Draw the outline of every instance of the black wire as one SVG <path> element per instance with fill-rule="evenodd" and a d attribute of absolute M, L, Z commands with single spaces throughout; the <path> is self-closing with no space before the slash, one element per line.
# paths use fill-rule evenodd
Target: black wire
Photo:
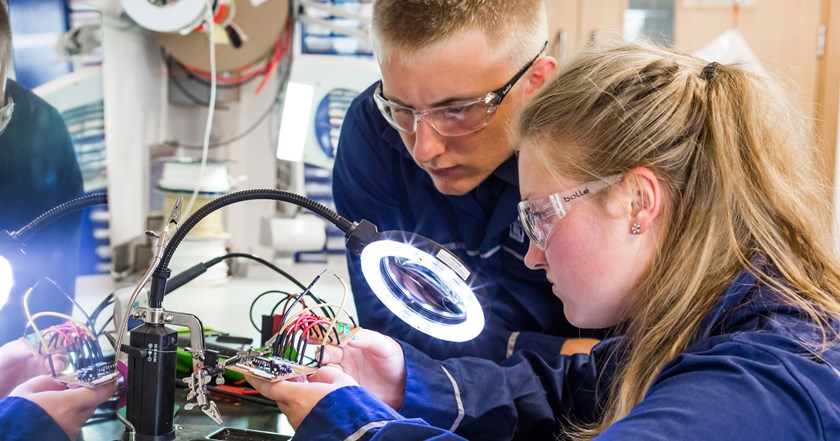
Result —
<path fill-rule="evenodd" d="M 201 77 L 187 69 L 185 64 L 176 59 L 162 50 L 162 54 L 165 62 L 168 68 L 175 67 L 182 72 L 183 72 L 188 80 L 195 82 L 205 87 L 211 87 L 211 81 Z M 217 81 L 217 88 L 224 89 L 233 89 L 238 88 L 251 82 L 258 78 L 264 77 L 269 72 L 263 72 L 252 77 L 234 84 L 232 83 L 224 83 Z M 262 63 L 270 62 L 274 55 L 274 49 L 264 58 L 267 60 Z M 220 72 L 217 72 L 217 77 L 219 77 Z"/>
<path fill-rule="evenodd" d="M 285 330 L 281 330 L 281 332 L 277 339 L 273 342 L 271 349 L 271 352 L 272 356 L 279 356 L 279 350 L 282 345 L 283 340 L 285 340 L 286 336 L 286 332 Z"/>
<path fill-rule="evenodd" d="M 323 363 L 324 349 L 326 349 L 322 345 L 319 351 L 319 354 L 317 362 L 317 364 L 319 368 L 322 367 Z"/>
<path fill-rule="evenodd" d="M 306 295 L 315 284 L 320 278 L 322 273 L 317 275 L 312 281 L 308 287 L 306 287 L 305 291 L 302 293 L 295 299 L 287 310 L 288 311 L 292 311 L 296 305 L 304 295 Z M 280 329 L 285 329 L 288 314 L 284 314 Z"/>
<path fill-rule="evenodd" d="M 252 302 L 249 309 L 249 318 L 254 328 L 259 332 L 261 332 L 261 328 L 257 326 L 253 318 L 253 310 L 255 306 L 257 301 L 262 297 L 269 294 L 276 293 L 284 294 L 290 296 L 291 294 L 287 292 L 278 290 L 270 290 L 265 292 L 264 292 L 257 296 Z"/>
<path fill-rule="evenodd" d="M 215 261 L 236 258 L 244 258 L 256 261 L 268 267 L 289 280 L 301 289 L 306 289 L 306 286 L 302 284 L 299 280 L 270 262 L 256 255 L 245 253 L 230 253 L 211 259 L 208 263 L 208 267 L 218 263 Z"/>
<path fill-rule="evenodd" d="M 201 106 L 205 107 L 209 107 L 210 103 L 204 101 L 197 97 L 184 86 L 177 77 L 176 75 L 172 75 L 171 77 L 173 85 L 184 95 L 191 101 L 195 104 Z"/>
<path fill-rule="evenodd" d="M 115 297 L 115 291 L 112 291 L 109 295 L 104 298 L 102 302 L 98 305 L 90 315 L 91 320 L 95 323 L 97 320 L 99 315 L 108 305 L 112 304 Z"/>
<path fill-rule="evenodd" d="M 275 200 L 293 204 L 308 209 L 334 225 L 343 232 L 347 233 L 355 228 L 356 224 L 340 216 L 333 210 L 309 198 L 287 191 L 276 189 L 253 189 L 235 192 L 221 196 L 204 205 L 197 210 L 185 221 L 171 238 L 164 251 L 158 267 L 160 272 L 168 271 L 170 261 L 180 243 L 193 227 L 210 214 L 224 207 L 235 203 L 253 200 Z M 162 303 L 163 292 L 156 294 L 162 298 L 150 298 L 150 305 L 158 305 Z"/>
<path fill-rule="evenodd" d="M 216 148 L 228 145 L 242 139 L 254 131 L 272 112 L 279 104 L 280 102 L 276 96 L 267 109 L 254 122 L 254 123 L 242 132 L 232 137 L 225 140 L 213 142 L 208 145 L 208 148 Z M 191 150 L 198 150 L 203 149 L 203 145 L 184 144 L 179 142 L 165 141 L 161 144 Z M 209 106 L 209 103 L 204 103 L 205 106 Z"/>
<path fill-rule="evenodd" d="M 301 337 L 299 340 L 297 347 L 297 360 L 298 364 L 303 364 L 304 354 L 308 346 L 308 331 L 305 337 L 301 332 Z"/>
<path fill-rule="evenodd" d="M 72 296 L 68 293 L 56 282 L 49 277 L 44 277 L 44 279 L 50 283 L 54 287 L 66 298 L 84 315 L 87 320 L 87 324 L 89 328 L 93 331 L 93 323 L 91 317 Z M 37 282 L 33 288 L 38 286 Z"/>
<path fill-rule="evenodd" d="M 92 322 L 91 329 L 94 332 L 97 339 L 104 333 L 105 329 L 110 322 L 108 319 L 102 326 L 98 331 L 94 328 L 99 316 L 104 309 L 108 306 L 114 303 L 115 299 L 115 291 L 113 291 L 99 304 L 90 317 Z"/>
<path fill-rule="evenodd" d="M 277 309 L 280 305 L 281 303 L 288 302 L 289 298 L 289 297 L 296 298 L 298 297 L 298 294 L 289 294 L 285 299 L 278 302 L 272 308 L 269 315 L 273 317 L 274 316 Z M 283 314 L 285 315 L 288 311 L 288 309 L 285 310 Z"/>

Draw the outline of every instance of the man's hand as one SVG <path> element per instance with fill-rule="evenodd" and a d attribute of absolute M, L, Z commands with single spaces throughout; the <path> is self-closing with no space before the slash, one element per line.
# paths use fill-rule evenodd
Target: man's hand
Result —
<path fill-rule="evenodd" d="M 75 440 L 78 436 L 83 425 L 93 414 L 98 405 L 106 400 L 117 392 L 118 386 L 116 381 L 109 382 L 98 386 L 92 389 L 83 387 L 68 390 L 65 385 L 56 381 L 52 377 L 44 375 L 30 379 L 14 389 L 10 395 L 24 398 L 36 404 L 45 410 L 65 432 L 71 440 Z"/>
<path fill-rule="evenodd" d="M 323 363 L 337 365 L 360 385 L 386 404 L 397 410 L 402 406 L 405 397 L 406 373 L 406 366 L 402 348 L 395 340 L 374 331 L 362 329 L 343 347 L 328 345 L 323 348 L 324 352 Z"/>
<path fill-rule="evenodd" d="M 331 392 L 345 386 L 357 385 L 355 381 L 349 376 L 341 372 L 341 370 L 331 366 L 325 366 L 306 379 L 302 378 L 276 382 L 270 382 L 250 374 L 246 374 L 247 381 L 264 396 L 275 401 L 280 409 L 284 413 L 295 430 L 317 404 L 322 399 Z"/>

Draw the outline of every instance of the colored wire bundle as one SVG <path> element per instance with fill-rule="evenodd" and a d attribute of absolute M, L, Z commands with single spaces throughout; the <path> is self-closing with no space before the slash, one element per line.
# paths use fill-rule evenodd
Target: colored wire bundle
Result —
<path fill-rule="evenodd" d="M 39 354 L 47 355 L 53 378 L 60 374 L 56 371 L 52 356 L 59 355 L 65 357 L 72 371 L 77 371 L 104 362 L 104 356 L 95 334 L 89 326 L 65 314 L 54 312 L 40 312 L 32 315 L 29 308 L 29 298 L 37 284 L 25 292 L 23 300 L 24 311 L 27 317 L 27 326 L 32 328 L 36 342 L 31 342 L 37 345 Z M 65 323 L 47 328 L 43 330 L 39 329 L 36 323 L 36 319 L 47 316 L 65 319 Z M 88 323 L 93 324 L 88 315 Z"/>
<path fill-rule="evenodd" d="M 334 334 L 336 343 L 340 342 L 339 332 L 336 325 L 338 323 L 337 314 L 331 308 L 338 307 L 338 313 L 344 313 L 355 326 L 355 321 L 344 307 L 349 290 L 346 284 L 340 277 L 336 276 L 344 288 L 341 304 L 322 303 L 312 307 L 307 307 L 303 305 L 303 309 L 299 311 L 290 317 L 291 312 L 294 307 L 320 278 L 320 273 L 304 292 L 297 296 L 288 308 L 284 307 L 283 319 L 279 332 L 272 341 L 271 348 L 271 354 L 275 357 L 279 357 L 300 364 L 304 363 L 305 354 L 310 336 L 313 330 L 317 329 L 322 337 L 321 346 L 325 345 L 329 339 L 330 334 Z M 329 321 L 311 312 L 316 309 L 324 311 L 329 311 L 332 316 Z M 322 350 L 316 364 L 320 367 L 323 355 Z"/>
<path fill-rule="evenodd" d="M 276 357 L 280 357 L 300 364 L 304 364 L 304 355 L 307 349 L 309 336 L 313 327 L 320 327 L 322 332 L 327 332 L 327 326 L 329 326 L 329 321 L 323 319 L 313 314 L 309 313 L 300 315 L 281 332 L 279 338 L 275 339 L 272 348 L 272 355 Z"/>

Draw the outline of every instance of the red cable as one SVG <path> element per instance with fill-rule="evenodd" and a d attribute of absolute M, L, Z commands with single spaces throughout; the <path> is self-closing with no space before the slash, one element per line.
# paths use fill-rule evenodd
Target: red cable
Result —
<path fill-rule="evenodd" d="M 252 79 L 259 75 L 264 75 L 254 94 L 260 93 L 277 64 L 287 55 L 290 47 L 291 39 L 291 21 L 288 19 L 283 33 L 274 45 L 271 56 L 265 64 L 250 72 L 246 72 L 251 66 L 244 67 L 236 70 L 236 76 L 222 76 L 216 75 L 216 80 L 220 83 L 227 85 L 235 85 L 243 83 Z M 205 80 L 211 80 L 211 74 L 207 72 L 177 61 L 178 65 L 187 72 Z"/>

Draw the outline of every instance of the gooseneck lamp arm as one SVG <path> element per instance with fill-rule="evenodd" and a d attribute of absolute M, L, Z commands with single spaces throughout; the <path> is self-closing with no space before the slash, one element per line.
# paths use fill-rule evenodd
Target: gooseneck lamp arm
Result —
<path fill-rule="evenodd" d="M 28 224 L 15 232 L 11 233 L 11 237 L 20 243 L 24 243 L 27 240 L 41 228 L 60 217 L 92 205 L 107 204 L 108 200 L 107 193 L 96 193 L 71 200 L 57 206 L 40 215 Z"/>
<path fill-rule="evenodd" d="M 37 232 L 51 222 L 63 216 L 92 205 L 107 204 L 108 198 L 106 193 L 97 193 L 70 200 L 57 206 L 40 215 L 23 227 L 16 231 L 0 230 L 0 309 L 4 306 L 7 301 L 14 284 L 14 261 L 18 260 L 23 257 L 24 244 Z"/>
<path fill-rule="evenodd" d="M 232 193 L 222 196 L 208 203 L 197 210 L 185 221 L 171 238 L 163 253 L 159 266 L 153 274 L 149 300 L 151 307 L 161 307 L 166 288 L 166 280 L 169 276 L 168 266 L 176 248 L 193 227 L 210 214 L 219 209 L 235 203 L 252 200 L 275 200 L 290 203 L 308 209 L 336 226 L 348 237 L 347 247 L 353 251 L 358 253 L 377 233 L 376 227 L 368 221 L 352 222 L 340 216 L 336 212 L 321 204 L 303 196 L 291 192 L 275 189 L 252 189 Z"/>

